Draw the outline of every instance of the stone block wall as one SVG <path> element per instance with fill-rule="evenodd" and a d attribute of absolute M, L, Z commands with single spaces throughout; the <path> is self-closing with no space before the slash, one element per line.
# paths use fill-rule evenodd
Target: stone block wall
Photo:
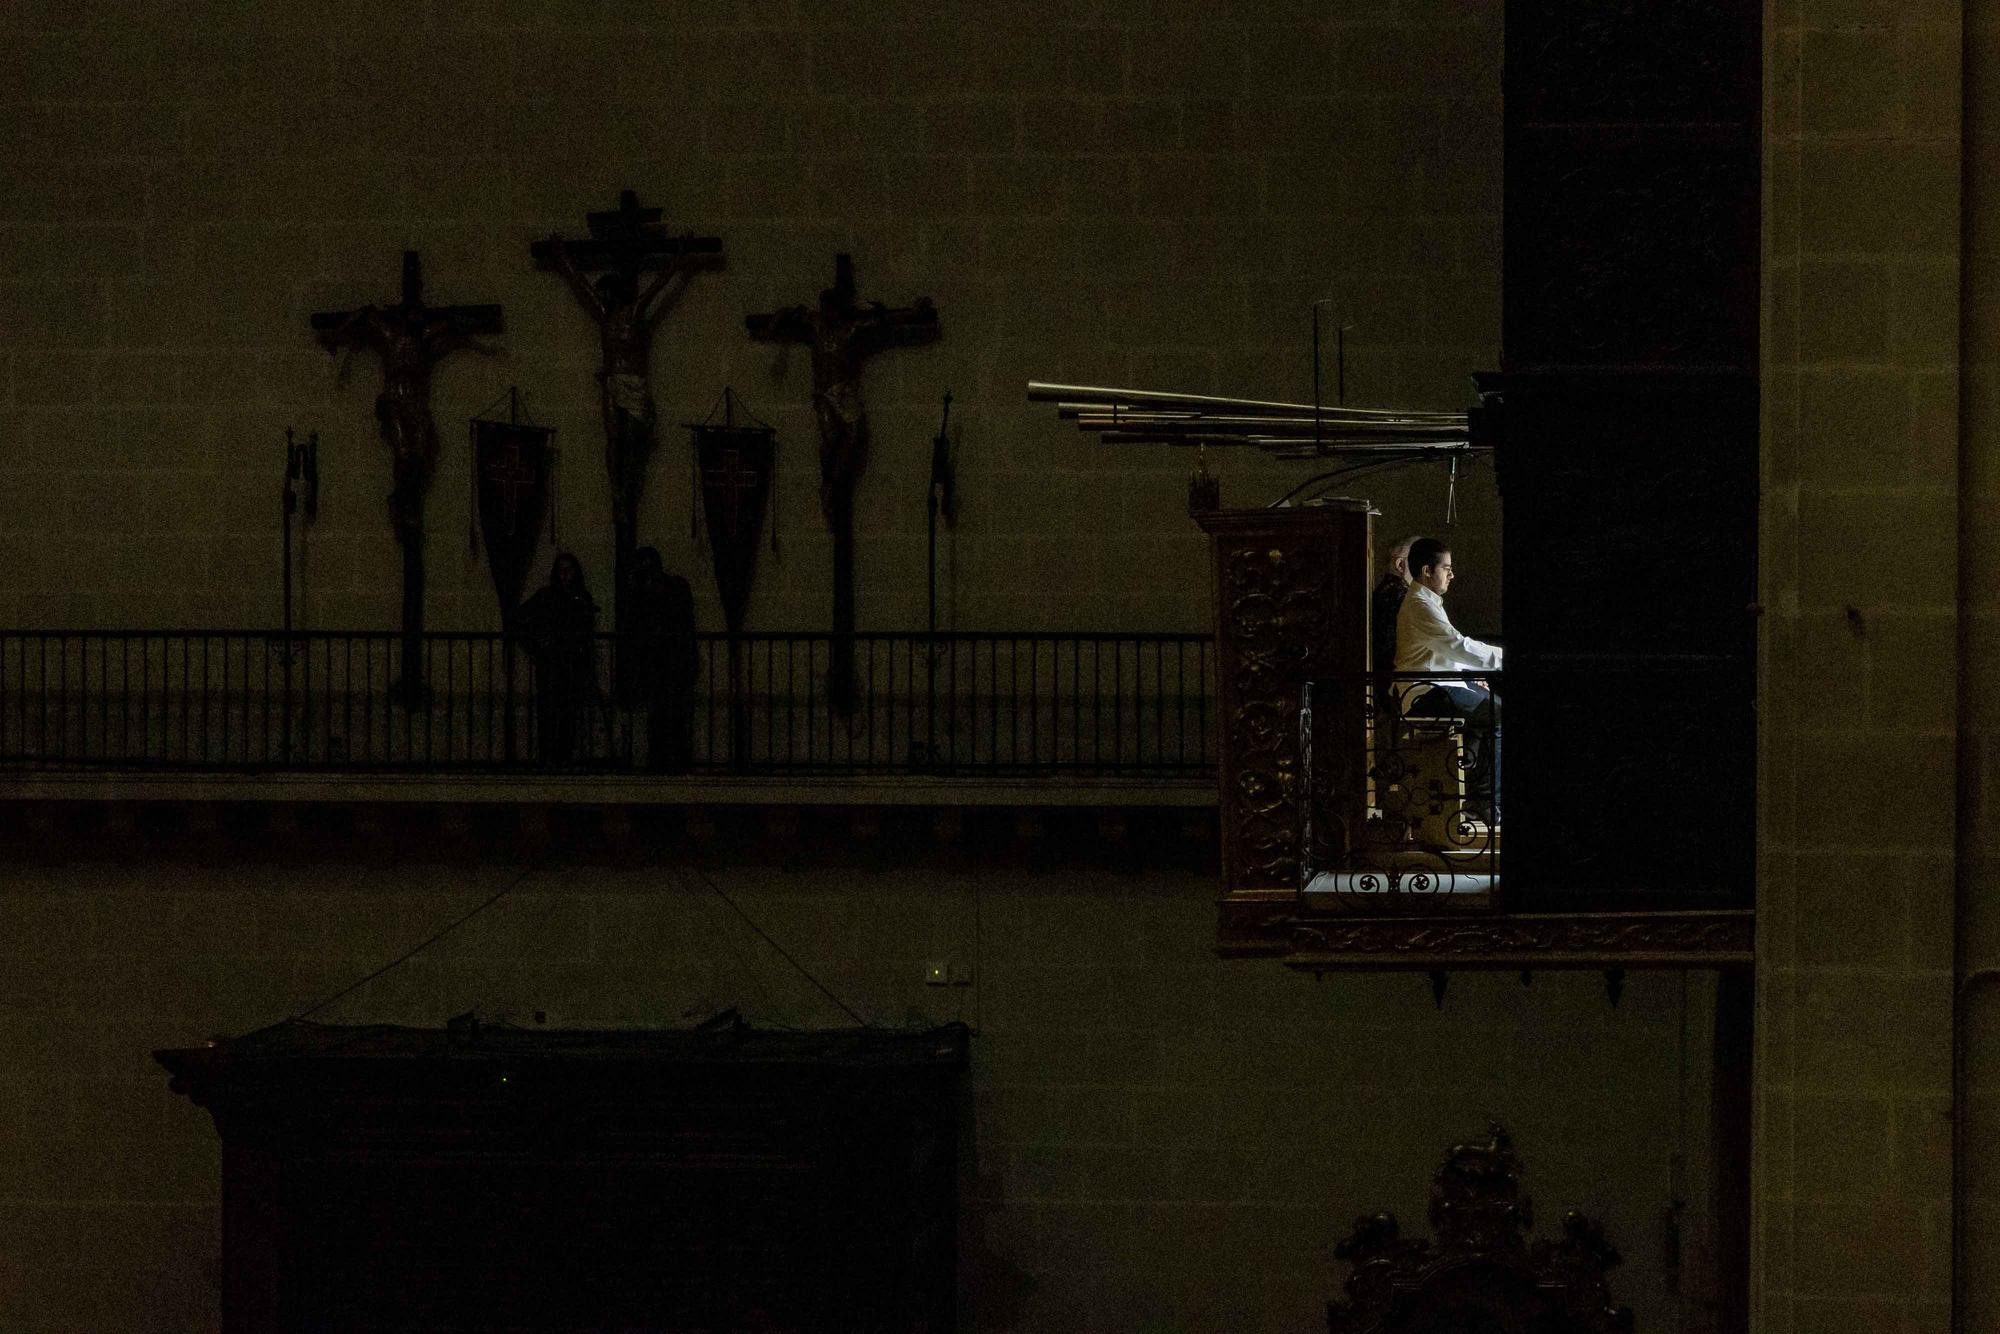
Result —
<path fill-rule="evenodd" d="M 1765 274 L 1760 821 L 1754 1329 L 1773 1332 L 1947 1329 L 1952 1285 L 1952 1006 L 1956 832 L 1967 818 L 1954 775 L 1967 561 L 1982 540 L 1960 525 L 1960 5 L 1781 2 L 1766 6 Z"/>
<path fill-rule="evenodd" d="M 1958 1260 L 1961 1268 L 1965 1329 L 2000 1321 L 2000 1186 L 1995 1186 L 1993 1145 L 2000 1121 L 2000 937 L 1994 894 L 2000 879 L 2000 838 L 1995 831 L 1996 775 L 2000 775 L 2000 723 L 1990 699 L 2000 677 L 2000 550 L 1996 550 L 1992 520 L 2000 482 L 2000 319 L 1995 312 L 1994 262 L 2000 255 L 2000 179 L 1992 158 L 2000 137 L 2000 14 L 1985 4 L 1968 6 L 1964 22 L 1964 193 L 1960 498 L 1960 634 L 1958 879 L 1961 899 L 1955 950 L 1961 1003 Z"/>
<path fill-rule="evenodd" d="M 1081 858 L 1058 870 L 949 849 L 915 860 L 883 852 L 791 871 L 766 853 L 708 853 L 705 873 L 860 1016 L 889 1025 L 962 1019 L 973 1025 L 974 1138 L 960 1237 L 969 1330 L 1308 1329 L 1346 1275 L 1331 1250 L 1362 1212 L 1391 1207 L 1413 1232 L 1425 1232 L 1425 1189 L 1447 1146 L 1500 1118 L 1517 1137 L 1544 1236 L 1572 1206 L 1602 1218 L 1625 1258 L 1615 1286 L 1648 1331 L 1674 1330 L 1699 1304 L 1671 1287 L 1661 1224 L 1676 1185 L 1673 1154 L 1702 1157 L 1710 982 L 1696 976 L 1632 974 L 1615 1010 L 1597 974 L 1459 974 L 1438 1008 L 1422 975 L 1313 977 L 1212 956 L 1213 870 L 1154 868 L 1136 875 Z M 512 894 L 414 958 L 312 1015 L 320 1021 L 432 1024 L 476 1007 L 488 1022 L 680 1026 L 734 1004 L 756 1022 L 824 1027 L 852 1023 L 712 894 L 675 845 L 656 861 L 532 870 L 475 861 L 236 857 L 8 867 L 0 891 L 0 1288 L 0 1331 L 212 1330 L 216 1320 L 218 1145 L 207 1115 L 171 1093 L 149 1050 L 250 1030 L 299 1012 L 379 968 L 518 877 Z M 939 958 L 971 968 L 971 987 L 925 987 L 924 965 Z M 1687 1272 L 1695 1273 L 1698 1205 L 1687 1214 Z"/>
<path fill-rule="evenodd" d="M 321 432 L 325 506 L 308 542 L 303 619 L 317 628 L 384 627 L 395 619 L 398 558 L 385 518 L 388 464 L 370 412 L 378 368 L 365 352 L 342 374 L 307 335 L 307 313 L 393 299 L 402 249 L 421 249 L 432 302 L 502 302 L 508 327 L 497 356 L 454 355 L 435 378 L 442 455 L 428 510 L 432 626 L 484 630 L 498 622 L 483 566 L 467 550 L 467 419 L 517 385 L 564 448 L 558 528 L 608 598 L 610 542 L 592 327 L 557 277 L 533 270 L 526 248 L 634 188 L 672 224 L 723 236 L 728 270 L 700 277 L 662 326 L 652 359 L 663 441 L 652 462 L 641 535 L 694 580 L 705 625 L 719 624 L 704 548 L 690 539 L 686 421 L 702 418 L 729 384 L 781 432 L 778 556 L 761 571 L 753 627 L 803 630 L 827 623 L 829 575 L 805 357 L 748 341 L 743 315 L 815 299 L 839 249 L 853 252 L 863 299 L 936 298 L 946 335 L 937 345 L 882 354 L 866 372 L 876 446 L 856 503 L 861 625 L 886 630 L 922 625 L 928 444 L 947 388 L 960 437 L 963 522 L 945 543 L 946 615 L 961 628 L 1201 629 L 1208 623 L 1201 541 L 1184 514 L 1186 455 L 1104 449 L 1023 401 L 1028 378 L 1307 399 L 1312 302 L 1328 297 L 1327 330 L 1346 324 L 1351 402 L 1467 406 L 1467 373 L 1498 365 L 1500 5 L 1426 0 L 1162 7 L 1130 4 L 567 3 L 237 4 L 9 6 L 0 21 L 0 453 L 0 621 L 44 627 L 268 625 L 278 618 L 278 483 L 284 427 Z M 1461 619 L 1498 626 L 1497 497 L 1483 468 L 1463 486 Z M 1442 524 L 1445 480 L 1426 471 L 1367 480 L 1395 535 Z M 1217 459 L 1228 503 L 1264 503 L 1307 475 L 1300 465 Z"/>

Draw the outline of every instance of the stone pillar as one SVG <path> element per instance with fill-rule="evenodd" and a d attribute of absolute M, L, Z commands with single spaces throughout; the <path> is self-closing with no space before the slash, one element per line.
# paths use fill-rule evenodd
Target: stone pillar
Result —
<path fill-rule="evenodd" d="M 1957 1202 L 1954 1255 L 1963 1329 L 1984 1328 L 2000 1320 L 2000 1186 L 1992 1175 L 2000 1160 L 1994 1137 L 2000 1130 L 2000 977 L 2000 912 L 1992 897 L 2000 885 L 2000 831 L 1991 826 L 2000 811 L 1992 785 L 2000 759 L 2000 601 L 2000 552 L 1992 543 L 1996 499 L 2000 500 L 2000 341 L 2000 282 L 1993 269 L 2000 260 L 2000 170 L 1984 155 L 2000 144 L 2000 7 L 1987 3 L 1971 7 L 1963 22 L 1963 275 L 1960 336 L 1959 601 L 1960 623 L 1958 909 L 1955 961 L 1959 992 L 1957 1094 L 1960 1099 L 1954 1180 Z"/>
<path fill-rule="evenodd" d="M 1753 1329 L 1770 1334 L 1840 1329 L 1945 1330 L 1950 1322 L 1952 985 L 1959 563 L 1958 348 L 1960 5 L 1769 5 L 1766 22 L 1761 590 L 1757 1041 L 1754 1156 Z"/>

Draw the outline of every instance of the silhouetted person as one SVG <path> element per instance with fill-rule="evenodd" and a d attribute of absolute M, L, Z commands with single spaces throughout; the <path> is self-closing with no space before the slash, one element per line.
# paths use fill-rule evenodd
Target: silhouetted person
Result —
<path fill-rule="evenodd" d="M 1373 670 L 1384 676 L 1395 669 L 1397 618 L 1411 582 L 1407 556 L 1417 537 L 1405 537 L 1387 551 L 1387 565 L 1371 596 L 1371 654 Z"/>
<path fill-rule="evenodd" d="M 632 678 L 637 682 L 638 702 L 646 706 L 647 766 L 655 772 L 683 772 L 691 765 L 694 688 L 699 670 L 692 592 L 687 579 L 665 572 L 658 550 L 644 546 L 633 553 L 628 620 L 628 649 L 634 656 Z"/>
<path fill-rule="evenodd" d="M 554 558 L 548 583 L 523 603 L 516 617 L 516 629 L 526 638 L 535 663 L 540 762 L 547 768 L 575 762 L 581 726 L 596 695 L 595 660 L 595 603 L 588 590 L 580 561 L 565 551 Z"/>

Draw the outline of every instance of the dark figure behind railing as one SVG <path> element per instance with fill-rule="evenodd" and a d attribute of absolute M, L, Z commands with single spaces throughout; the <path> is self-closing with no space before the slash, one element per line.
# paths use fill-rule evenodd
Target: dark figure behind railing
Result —
<path fill-rule="evenodd" d="M 595 669 L 595 633 L 596 605 L 588 590 L 580 561 L 565 551 L 554 558 L 548 583 L 525 601 L 515 615 L 515 629 L 526 641 L 535 665 L 538 756 L 544 768 L 564 767 L 582 759 L 578 747 L 599 689 Z"/>
<path fill-rule="evenodd" d="M 649 545 L 633 552 L 627 623 L 628 638 L 620 646 L 635 657 L 632 671 L 616 677 L 621 683 L 629 679 L 636 686 L 626 703 L 645 709 L 647 742 L 645 764 L 653 772 L 685 772 L 691 765 L 694 691 L 699 669 L 692 593 L 687 579 L 666 573 L 659 552 Z"/>

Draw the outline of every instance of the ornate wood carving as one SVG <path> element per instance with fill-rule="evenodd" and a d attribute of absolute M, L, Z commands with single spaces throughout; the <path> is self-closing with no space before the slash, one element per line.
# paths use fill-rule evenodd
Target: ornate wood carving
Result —
<path fill-rule="evenodd" d="M 1217 511 L 1197 516 L 1213 539 L 1221 721 L 1220 762 L 1224 884 L 1227 892 L 1298 888 L 1300 815 L 1299 695 L 1302 682 L 1315 675 L 1365 669 L 1368 568 L 1372 517 L 1363 508 L 1327 507 Z"/>
<path fill-rule="evenodd" d="M 1360 1218 L 1335 1253 L 1353 1267 L 1342 1298 L 1328 1304 L 1329 1334 L 1425 1334 L 1439 1330 L 1494 1331 L 1498 1334 L 1630 1334 L 1633 1313 L 1613 1300 L 1605 1274 L 1621 1262 L 1599 1225 L 1574 1211 L 1564 1215 L 1561 1239 L 1528 1241 L 1533 1207 L 1520 1190 L 1521 1165 L 1503 1128 L 1494 1124 L 1486 1141 L 1455 1145 L 1434 1178 L 1428 1210 L 1436 1241 L 1402 1237 L 1395 1215 L 1385 1212 Z"/>
<path fill-rule="evenodd" d="M 1615 966 L 1722 967 L 1750 964 L 1754 941 L 1754 915 L 1748 910 L 1535 914 L 1472 914 L 1387 917 L 1339 916 L 1302 911 L 1296 896 L 1271 894 L 1224 899 L 1221 912 L 1220 953 L 1236 956 L 1272 955 L 1299 969 L 1474 967 L 1596 967 Z"/>

